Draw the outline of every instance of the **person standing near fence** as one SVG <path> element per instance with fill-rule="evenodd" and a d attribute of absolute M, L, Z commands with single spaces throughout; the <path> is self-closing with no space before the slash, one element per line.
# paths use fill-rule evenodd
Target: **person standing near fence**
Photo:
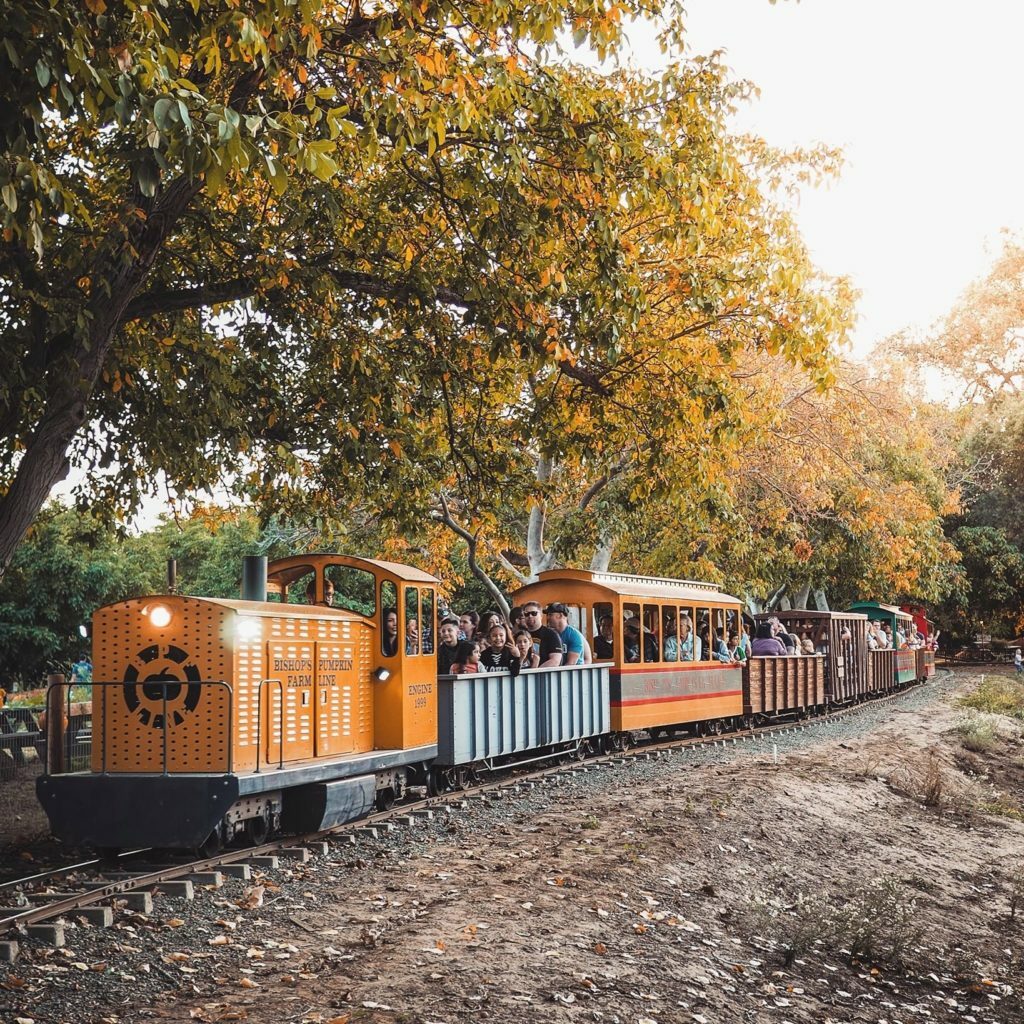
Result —
<path fill-rule="evenodd" d="M 1024 673 L 1024 657 L 1020 648 L 1016 648 L 1014 655 L 1014 663 L 1015 671 L 1018 676 Z"/>

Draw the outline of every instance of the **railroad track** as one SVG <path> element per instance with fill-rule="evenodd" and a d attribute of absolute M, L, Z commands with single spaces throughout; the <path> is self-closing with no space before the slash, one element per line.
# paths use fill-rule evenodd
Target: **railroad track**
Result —
<path fill-rule="evenodd" d="M 889 694 L 799 720 L 774 723 L 719 735 L 677 738 L 644 743 L 623 751 L 587 756 L 562 755 L 562 763 L 525 771 L 512 766 L 498 778 L 457 791 L 410 802 L 320 832 L 280 838 L 255 847 L 226 850 L 206 859 L 169 863 L 145 863 L 146 850 L 122 853 L 114 865 L 96 858 L 0 883 L 0 939 L 25 929 L 29 936 L 60 943 L 55 930 L 38 927 L 65 916 L 82 916 L 97 926 L 109 926 L 115 909 L 104 902 L 124 897 L 129 909 L 149 911 L 154 891 L 191 896 L 190 882 L 219 884 L 216 873 L 248 880 L 253 868 L 274 868 L 280 856 L 308 861 L 312 844 L 319 843 L 326 854 L 328 839 L 404 819 L 403 824 L 412 824 L 418 818 L 428 819 L 440 810 L 461 808 L 470 799 L 481 799 L 495 793 L 514 794 L 526 786 L 553 783 L 579 772 L 624 765 L 636 760 L 649 760 L 695 749 L 766 740 L 897 701 L 925 685 L 918 683 Z M 21 902 L 6 904 L 11 898 Z"/>

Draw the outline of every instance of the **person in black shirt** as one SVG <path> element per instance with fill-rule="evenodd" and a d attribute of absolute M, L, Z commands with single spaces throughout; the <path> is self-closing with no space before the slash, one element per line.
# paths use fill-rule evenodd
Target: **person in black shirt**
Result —
<path fill-rule="evenodd" d="M 613 645 L 614 639 L 613 618 L 612 614 L 603 614 L 599 620 L 599 634 L 595 637 L 594 650 L 595 656 L 601 660 L 612 660 L 614 656 L 614 649 Z"/>
<path fill-rule="evenodd" d="M 560 666 L 563 660 L 564 652 L 559 635 L 552 629 L 541 624 L 541 607 L 539 603 L 531 601 L 522 606 L 526 625 L 534 639 L 534 647 L 538 655 L 540 668 L 551 668 Z"/>
<path fill-rule="evenodd" d="M 514 675 L 518 674 L 520 666 L 520 658 L 515 648 L 507 643 L 507 634 L 504 624 L 496 623 L 491 628 L 487 637 L 488 644 L 482 651 L 479 659 L 481 667 L 484 671 L 491 672 L 507 671 Z"/>
<path fill-rule="evenodd" d="M 439 629 L 440 642 L 437 653 L 437 669 L 438 675 L 447 675 L 451 673 L 451 666 L 456 662 L 459 639 L 459 620 L 452 616 L 443 620 Z"/>

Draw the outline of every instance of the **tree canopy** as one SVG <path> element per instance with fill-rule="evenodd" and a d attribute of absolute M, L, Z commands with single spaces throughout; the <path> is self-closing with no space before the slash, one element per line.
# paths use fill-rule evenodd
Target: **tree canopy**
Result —
<path fill-rule="evenodd" d="M 678 44 L 677 12 L 658 1 L 483 2 L 276 0 L 243 8 L 232 0 L 174 2 L 14 0 L 0 26 L 0 83 L 10 101 L 1 116 L 0 358 L 9 369 L 0 385 L 0 565 L 5 565 L 54 484 L 74 465 L 88 474 L 79 498 L 108 515 L 127 515 L 161 479 L 186 494 L 226 481 L 271 508 L 375 509 L 392 523 L 420 522 L 446 493 L 473 526 L 484 498 L 514 491 L 527 503 L 548 504 L 553 479 L 535 471 L 555 457 L 560 481 L 576 481 L 578 505 L 597 483 L 631 473 L 626 492 L 638 496 L 672 485 L 684 465 L 703 475 L 743 414 L 728 364 L 744 348 L 777 353 L 824 384 L 831 371 L 831 351 L 850 319 L 845 288 L 816 274 L 774 192 L 832 169 L 834 153 L 784 154 L 727 132 L 726 114 L 744 92 L 714 59 L 673 59 L 659 76 L 573 65 L 558 45 L 569 38 L 606 58 L 618 47 L 624 18 L 661 17 L 670 58 Z M 529 467 L 508 460 L 529 445 Z"/>

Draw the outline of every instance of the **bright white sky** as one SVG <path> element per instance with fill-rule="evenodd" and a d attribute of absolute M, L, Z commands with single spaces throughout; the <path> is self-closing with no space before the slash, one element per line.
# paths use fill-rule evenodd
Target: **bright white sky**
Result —
<path fill-rule="evenodd" d="M 687 0 L 690 47 L 697 54 L 723 48 L 734 75 L 759 85 L 762 96 L 741 114 L 736 127 L 756 132 L 776 145 L 809 145 L 820 141 L 843 148 L 847 161 L 840 181 L 805 195 L 796 216 L 817 264 L 829 273 L 848 276 L 862 293 L 854 347 L 859 355 L 903 325 L 926 326 L 944 313 L 970 281 L 983 275 L 1000 243 L 999 230 L 1024 228 L 1024 136 L 1020 106 L 1024 90 L 1021 48 L 1024 37 L 1024 5 L 1016 0 L 779 0 Z M 635 63 L 654 67 L 661 57 L 643 30 L 630 28 Z"/>

